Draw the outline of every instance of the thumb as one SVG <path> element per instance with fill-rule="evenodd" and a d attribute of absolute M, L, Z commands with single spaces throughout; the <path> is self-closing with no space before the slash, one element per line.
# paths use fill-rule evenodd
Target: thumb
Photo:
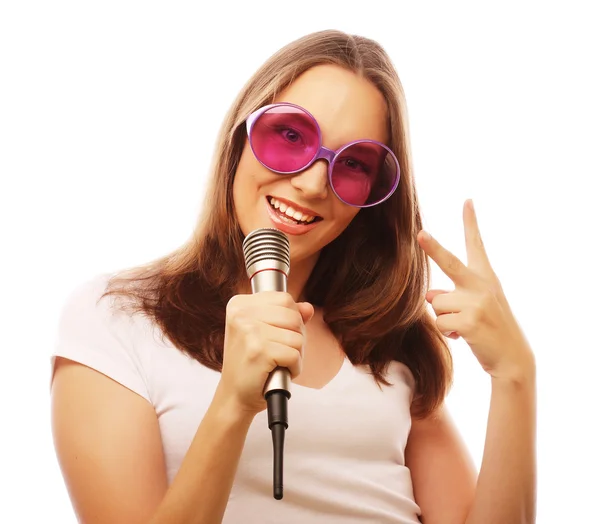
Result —
<path fill-rule="evenodd" d="M 303 321 L 305 324 L 308 323 L 313 316 L 314 314 L 314 308 L 311 303 L 305 302 L 301 302 L 297 303 L 299 310 L 302 316 Z"/>

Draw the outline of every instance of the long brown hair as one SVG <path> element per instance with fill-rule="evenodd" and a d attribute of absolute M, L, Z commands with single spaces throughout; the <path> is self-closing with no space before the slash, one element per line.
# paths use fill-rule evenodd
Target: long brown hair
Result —
<path fill-rule="evenodd" d="M 343 233 L 323 249 L 304 290 L 305 300 L 323 308 L 324 319 L 353 364 L 368 364 L 377 383 L 388 384 L 384 377 L 387 364 L 394 360 L 407 364 L 415 379 L 415 394 L 412 409 L 415 416 L 423 417 L 433 412 L 444 400 L 452 379 L 452 361 L 447 343 L 437 329 L 424 299 L 430 276 L 429 261 L 417 243 L 416 236 L 422 225 L 411 162 L 406 105 L 402 86 L 391 60 L 379 44 L 367 38 L 330 30 L 313 33 L 290 43 L 268 59 L 243 88 L 224 119 L 218 138 L 211 169 L 212 179 L 199 221 L 190 239 L 177 250 L 149 264 L 113 275 L 105 294 L 129 298 L 123 308 L 151 317 L 176 347 L 209 368 L 221 371 L 226 305 L 246 279 L 242 249 L 243 235 L 234 212 L 232 190 L 234 177 L 246 138 L 244 120 L 251 112 L 270 102 L 303 72 L 316 65 L 334 63 L 370 80 L 384 95 L 388 105 L 390 146 L 398 158 L 401 169 L 400 185 L 394 195 L 382 204 L 361 210 Z"/>

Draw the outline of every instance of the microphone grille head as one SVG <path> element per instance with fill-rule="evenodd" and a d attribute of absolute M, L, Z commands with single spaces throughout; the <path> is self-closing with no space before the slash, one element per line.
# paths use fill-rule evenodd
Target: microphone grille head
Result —
<path fill-rule="evenodd" d="M 289 240 L 283 232 L 273 228 L 260 228 L 249 233 L 243 241 L 243 250 L 247 272 L 250 279 L 258 271 L 271 269 L 283 272 L 289 276 L 290 262 L 290 245 Z"/>

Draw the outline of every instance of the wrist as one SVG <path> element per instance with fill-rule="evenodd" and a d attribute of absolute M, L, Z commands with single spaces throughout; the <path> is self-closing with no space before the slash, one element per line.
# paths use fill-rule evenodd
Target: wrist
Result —
<path fill-rule="evenodd" d="M 523 353 L 522 357 L 514 362 L 507 363 L 495 370 L 490 372 L 492 380 L 492 384 L 509 384 L 515 386 L 525 386 L 535 384 L 536 378 L 536 368 L 535 357 L 530 349 Z"/>
<path fill-rule="evenodd" d="M 235 397 L 229 395 L 221 389 L 221 384 L 217 388 L 209 409 L 215 416 L 222 420 L 225 424 L 235 426 L 245 426 L 249 427 L 253 420 L 256 414 L 242 407 Z"/>

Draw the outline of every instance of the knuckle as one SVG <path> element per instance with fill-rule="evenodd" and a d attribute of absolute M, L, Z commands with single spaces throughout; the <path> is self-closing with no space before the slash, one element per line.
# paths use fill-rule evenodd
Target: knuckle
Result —
<path fill-rule="evenodd" d="M 245 314 L 244 310 L 236 305 L 234 306 L 226 312 L 226 323 L 231 326 L 237 331 L 243 333 L 248 332 L 251 328 L 252 324 Z"/>
<path fill-rule="evenodd" d="M 249 339 L 258 338 L 258 328 L 255 322 L 248 318 L 244 317 L 238 317 L 236 320 L 236 325 L 237 329 Z"/>
<path fill-rule="evenodd" d="M 494 291 L 490 288 L 486 288 L 486 290 L 481 294 L 476 308 L 475 309 L 475 314 L 481 318 L 493 305 L 496 301 L 496 295 Z"/>
<path fill-rule="evenodd" d="M 236 317 L 243 308 L 244 298 L 242 295 L 233 295 L 228 301 L 226 305 L 226 312 L 227 316 Z"/>
<path fill-rule="evenodd" d="M 247 358 L 249 362 L 256 362 L 262 358 L 263 350 L 263 346 L 257 337 L 248 337 L 245 345 L 246 349 L 245 353 Z"/>
<path fill-rule="evenodd" d="M 473 310 L 466 315 L 465 315 L 463 331 L 469 332 L 473 332 L 476 328 L 479 323 L 479 315 L 476 310 Z"/>

